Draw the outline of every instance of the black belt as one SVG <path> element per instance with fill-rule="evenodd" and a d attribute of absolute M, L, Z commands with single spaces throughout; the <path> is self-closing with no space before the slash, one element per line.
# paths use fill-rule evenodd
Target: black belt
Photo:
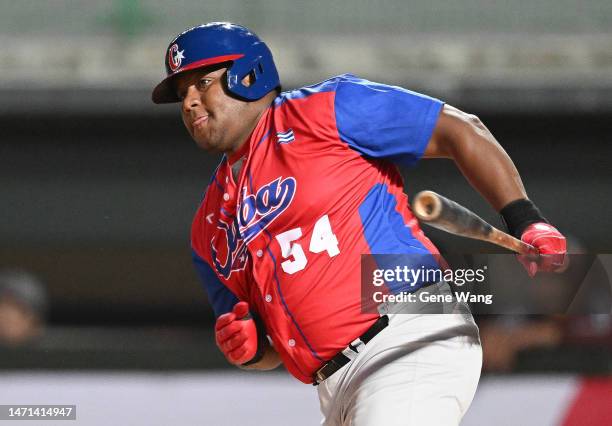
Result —
<path fill-rule="evenodd" d="M 367 344 L 372 338 L 385 328 L 387 327 L 389 320 L 388 315 L 383 315 L 367 330 L 363 334 L 348 345 L 344 350 L 340 352 L 315 372 L 313 380 L 313 385 L 317 385 L 332 375 L 353 359 L 355 354 L 359 353 L 362 349 L 360 346 Z"/>

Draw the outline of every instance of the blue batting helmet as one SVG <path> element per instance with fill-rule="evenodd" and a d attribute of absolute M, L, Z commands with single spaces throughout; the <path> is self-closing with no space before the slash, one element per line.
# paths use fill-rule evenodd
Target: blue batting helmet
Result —
<path fill-rule="evenodd" d="M 225 62 L 232 62 L 227 71 L 227 87 L 232 94 L 247 100 L 256 100 L 280 86 L 280 80 L 270 51 L 264 42 L 248 29 L 242 26 L 225 22 L 214 22 L 188 29 L 177 36 L 170 44 L 167 50 L 165 62 L 167 77 L 153 89 L 152 98 L 154 103 L 168 103 L 180 101 L 173 86 L 173 79 L 182 72 Z M 254 80 L 248 87 L 242 84 L 243 78 L 250 74 Z"/>

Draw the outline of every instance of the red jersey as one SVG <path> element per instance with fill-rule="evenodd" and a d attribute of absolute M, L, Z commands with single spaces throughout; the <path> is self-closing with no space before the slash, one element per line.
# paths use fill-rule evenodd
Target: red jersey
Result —
<path fill-rule="evenodd" d="M 229 311 L 240 300 L 249 302 L 250 309 L 258 313 L 287 369 L 302 382 L 311 383 L 314 372 L 372 325 L 378 315 L 361 313 L 361 254 L 432 254 L 438 251 L 424 235 L 410 210 L 402 179 L 395 164 L 412 165 L 421 157 L 431 136 L 443 102 L 400 88 L 371 82 L 346 74 L 315 85 L 280 94 L 265 112 L 240 152 L 230 158 L 224 157 L 213 177 L 193 221 L 191 238 L 194 260 L 217 316 Z M 232 176 L 231 165 L 244 158 L 238 178 Z"/>

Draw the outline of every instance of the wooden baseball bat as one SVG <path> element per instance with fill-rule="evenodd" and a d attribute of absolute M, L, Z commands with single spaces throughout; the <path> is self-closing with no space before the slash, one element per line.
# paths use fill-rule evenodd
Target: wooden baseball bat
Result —
<path fill-rule="evenodd" d="M 521 254 L 535 254 L 539 252 L 534 247 L 494 227 L 473 212 L 461 205 L 432 191 L 422 191 L 417 194 L 413 201 L 413 211 L 418 218 L 429 225 L 453 234 L 490 242 Z"/>

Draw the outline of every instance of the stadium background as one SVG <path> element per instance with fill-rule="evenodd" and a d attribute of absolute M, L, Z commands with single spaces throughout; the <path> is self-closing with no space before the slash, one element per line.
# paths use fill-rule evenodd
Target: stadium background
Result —
<path fill-rule="evenodd" d="M 78 403 L 79 424 L 99 424 L 114 416 L 118 424 L 170 424 L 178 419 L 185 424 L 237 425 L 314 424 L 318 418 L 315 392 L 280 373 L 238 373 L 228 369 L 214 345 L 211 329 L 213 316 L 191 266 L 188 237 L 191 218 L 218 159 L 198 150 L 184 131 L 176 106 L 153 106 L 149 91 L 163 74 L 163 53 L 171 37 L 184 28 L 207 21 L 230 20 L 253 28 L 273 50 L 285 90 L 346 72 L 428 93 L 480 117 L 513 158 L 531 196 L 554 224 L 593 254 L 611 252 L 612 187 L 612 3 L 602 0 L 550 0 L 505 2 L 420 0 L 350 1 L 234 1 L 88 0 L 0 1 L 0 269 L 20 268 L 36 274 L 47 286 L 50 308 L 43 336 L 20 347 L 0 347 L 0 403 Z M 505 419 L 516 424 L 558 424 L 570 416 L 584 387 L 583 374 L 607 377 L 612 371 L 610 317 L 597 339 L 523 350 L 511 369 L 484 376 L 483 385 L 465 424 L 485 424 L 489 414 L 503 409 Z M 471 188 L 449 161 L 422 162 L 415 170 L 403 170 L 409 195 L 430 188 L 467 205 L 497 226 L 500 219 Z M 441 246 L 467 252 L 489 250 L 486 245 L 429 231 Z M 612 384 L 596 379 L 594 393 L 603 407 L 612 405 Z M 511 408 L 527 395 L 531 403 L 525 411 Z M 222 396 L 235 392 L 241 395 L 230 402 Z"/>

